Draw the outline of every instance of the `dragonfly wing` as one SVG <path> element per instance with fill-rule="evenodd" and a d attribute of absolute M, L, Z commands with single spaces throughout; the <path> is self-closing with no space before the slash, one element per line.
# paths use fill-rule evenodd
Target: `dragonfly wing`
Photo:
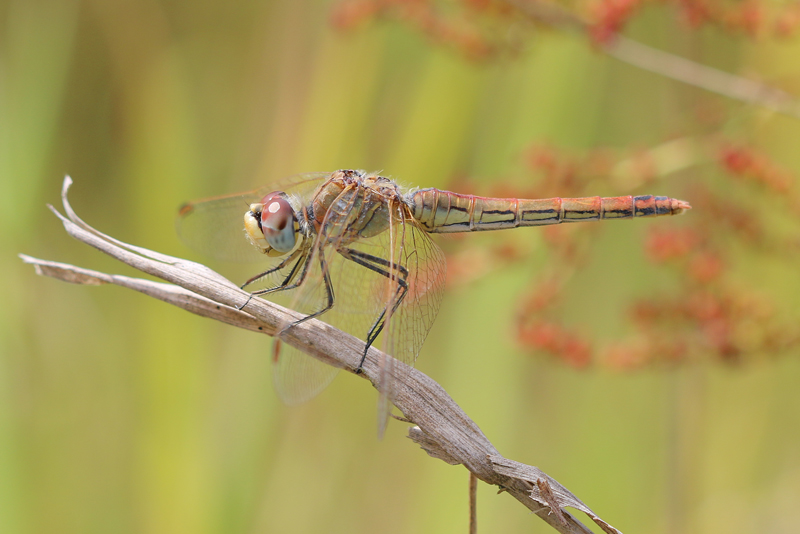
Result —
<path fill-rule="evenodd" d="M 356 252 L 361 263 L 348 259 L 331 262 L 334 266 L 331 271 L 336 290 L 337 326 L 365 340 L 385 312 L 385 322 L 382 333 L 372 343 L 387 354 L 410 365 L 414 364 L 438 311 L 443 293 L 446 271 L 444 255 L 426 232 L 417 224 L 406 205 L 398 200 L 387 200 L 391 223 L 388 229 L 373 237 L 348 244 L 347 248 Z M 391 375 L 396 372 L 390 358 L 382 364 L 379 409 L 379 435 L 383 431 L 390 408 L 388 398 L 393 397 L 393 382 Z M 345 225 L 358 216 L 350 213 L 344 221 L 335 220 L 337 225 Z"/>
<path fill-rule="evenodd" d="M 440 307 L 446 278 L 446 264 L 444 255 L 439 247 L 412 217 L 406 205 L 402 204 L 393 208 L 397 216 L 383 237 L 387 242 L 386 248 L 391 251 L 390 261 L 404 267 L 405 271 L 384 283 L 388 314 L 382 336 L 376 343 L 385 353 L 411 366 L 415 363 Z M 392 359 L 388 357 L 381 366 L 381 384 L 378 408 L 378 434 L 382 435 L 388 420 L 391 405 L 389 400 L 395 396 L 395 381 L 391 378 L 399 372 Z M 394 297 L 396 288 L 401 281 L 405 281 L 405 287 L 401 287 L 398 297 Z"/>
<path fill-rule="evenodd" d="M 363 313 L 353 313 L 346 292 L 340 296 L 340 292 L 333 282 L 342 278 L 344 263 L 333 248 L 320 248 L 318 239 L 311 247 L 308 257 L 308 271 L 299 287 L 285 293 L 270 294 L 269 299 L 282 302 L 288 307 L 306 316 L 319 312 L 327 307 L 333 298 L 333 306 L 323 314 L 319 315 L 319 319 L 339 329 L 354 334 L 362 329 L 356 326 L 368 323 L 368 316 Z M 319 394 L 333 379 L 340 369 L 324 363 L 276 339 L 273 345 L 273 378 L 276 391 L 284 402 L 291 405 L 304 402 Z M 291 328 L 291 323 L 280 325 L 281 329 Z"/>
<path fill-rule="evenodd" d="M 197 252 L 223 261 L 238 262 L 265 262 L 267 274 L 247 287 L 252 290 L 271 288 L 279 286 L 297 269 L 303 267 L 295 263 L 306 258 L 301 253 L 293 260 L 286 263 L 287 257 L 271 258 L 260 253 L 245 236 L 243 218 L 251 203 L 257 202 L 271 191 L 283 191 L 287 193 L 294 208 L 299 211 L 306 206 L 319 184 L 329 177 L 331 173 L 309 173 L 290 177 L 252 191 L 195 201 L 186 204 L 181 208 L 176 224 L 178 233 L 182 241 Z M 339 370 L 303 354 L 287 344 L 274 340 L 273 345 L 274 379 L 278 396 L 288 404 L 296 404 L 308 400 L 327 386 Z M 309 278 L 311 282 L 295 291 L 270 293 L 267 298 L 307 314 L 315 311 L 321 300 L 321 284 L 315 282 L 313 269 Z"/>
<path fill-rule="evenodd" d="M 377 236 L 353 244 L 351 248 L 379 257 L 405 269 L 405 273 L 394 268 L 391 276 L 372 276 L 368 300 L 377 304 L 369 307 L 369 313 L 377 315 L 388 308 L 389 314 L 381 336 L 375 343 L 376 347 L 409 365 L 414 365 L 423 344 L 438 312 L 443 294 L 446 276 L 446 264 L 443 252 L 416 222 L 404 206 L 395 206 L 396 218 L 388 230 Z M 400 291 L 398 304 L 395 298 L 399 288 L 404 282 L 407 288 Z"/>
<path fill-rule="evenodd" d="M 400 223 L 393 225 L 389 232 L 394 256 L 409 271 L 406 278 L 407 292 L 387 321 L 385 345 L 388 353 L 409 365 L 413 366 L 436 317 L 442 300 L 446 278 L 446 262 L 443 252 L 427 233 L 416 222 L 403 205 L 403 216 Z"/>
<path fill-rule="evenodd" d="M 249 205 L 268 192 L 267 187 L 254 191 L 201 200 L 184 204 L 180 209 L 176 224 L 176 230 L 181 241 L 196 252 L 221 261 L 240 262 L 256 262 L 266 258 L 247 239 L 244 228 L 244 214 L 249 210 Z"/>
<path fill-rule="evenodd" d="M 258 202 L 267 193 L 278 190 L 287 192 L 294 200 L 296 209 L 304 205 L 320 182 L 331 175 L 329 173 L 308 173 L 290 177 L 252 191 L 199 200 L 184 204 L 180 209 L 176 224 L 176 230 L 181 240 L 192 249 L 204 255 L 218 260 L 239 263 L 244 263 L 264 261 L 267 257 L 259 252 L 246 237 L 244 229 L 244 216 L 251 203 Z"/>
<path fill-rule="evenodd" d="M 307 401 L 314 397 L 327 387 L 337 374 L 339 369 L 324 363 L 275 338 L 273 342 L 273 381 L 276 392 L 281 400 L 288 405 L 296 405 Z"/>
<path fill-rule="evenodd" d="M 332 299 L 332 305 L 319 319 L 341 330 L 363 339 L 376 319 L 382 306 L 373 291 L 377 279 L 384 279 L 380 275 L 356 265 L 337 252 L 347 229 L 359 215 L 357 198 L 348 189 L 334 203 L 338 209 L 327 211 L 321 226 L 325 234 L 315 236 L 308 258 L 308 271 L 299 287 L 291 291 L 287 304 L 292 309 L 306 316 L 326 309 Z M 311 398 L 327 386 L 338 370 L 320 362 L 284 344 L 277 343 L 273 358 L 275 387 L 282 399 L 289 404 L 300 402 Z"/>
<path fill-rule="evenodd" d="M 305 315 L 314 314 L 326 308 L 332 298 L 332 307 L 319 316 L 320 320 L 364 340 L 385 319 L 383 333 L 372 342 L 376 347 L 412 366 L 438 312 L 445 280 L 445 261 L 441 250 L 416 223 L 404 203 L 398 200 L 386 199 L 386 207 L 393 214 L 390 228 L 373 237 L 352 242 L 344 240 L 350 227 L 370 212 L 361 203 L 361 198 L 351 190 L 346 190 L 331 204 L 337 208 L 328 210 L 320 226 L 324 234 L 315 236 L 308 258 L 308 270 L 300 286 L 284 295 L 289 307 Z M 273 360 L 276 390 L 285 402 L 292 404 L 309 399 L 326 387 L 338 370 L 320 362 L 283 343 L 277 342 Z M 388 398 L 392 397 L 392 359 L 387 359 L 382 367 L 381 396 L 379 415 L 379 428 L 382 433 L 389 410 Z M 353 261 L 354 252 L 360 261 Z"/>

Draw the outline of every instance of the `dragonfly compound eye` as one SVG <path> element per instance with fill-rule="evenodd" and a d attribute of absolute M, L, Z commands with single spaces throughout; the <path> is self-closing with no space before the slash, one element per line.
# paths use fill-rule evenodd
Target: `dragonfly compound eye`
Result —
<path fill-rule="evenodd" d="M 262 200 L 261 218 L 260 222 L 261 230 L 270 248 L 264 252 L 271 256 L 279 256 L 292 251 L 296 245 L 297 228 L 297 219 L 293 209 L 286 198 L 285 194 L 281 192 L 274 192 L 265 196 Z"/>

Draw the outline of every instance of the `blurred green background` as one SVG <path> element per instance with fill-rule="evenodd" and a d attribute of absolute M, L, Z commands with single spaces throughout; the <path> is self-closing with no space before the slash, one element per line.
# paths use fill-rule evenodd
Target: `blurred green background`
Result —
<path fill-rule="evenodd" d="M 387 21 L 336 32 L 330 24 L 330 1 L 6 0 L 0 4 L 0 238 L 3 305 L 0 309 L 0 533 L 466 532 L 467 526 L 467 471 L 429 458 L 405 437 L 405 424 L 391 423 L 384 441 L 375 441 L 375 393 L 362 379 L 342 375 L 316 399 L 299 407 L 285 408 L 272 393 L 268 338 L 226 327 L 117 287 L 79 287 L 39 277 L 15 256 L 19 253 L 132 276 L 133 271 L 68 238 L 44 204 L 58 204 L 63 175 L 73 176 L 72 205 L 87 223 L 126 242 L 202 261 L 178 242 L 173 228 L 177 207 L 186 200 L 249 189 L 294 173 L 352 168 L 379 170 L 409 186 L 462 188 L 460 192 L 485 194 L 500 182 L 526 187 L 525 150 L 534 143 L 548 143 L 568 151 L 652 146 L 678 135 L 725 134 L 763 148 L 793 174 L 800 169 L 800 121 L 744 106 L 609 59 L 579 36 L 538 30 L 517 55 L 475 62 L 400 23 Z M 800 528 L 800 362 L 794 349 L 762 355 L 743 365 L 727 366 L 708 360 L 622 372 L 601 366 L 577 370 L 545 355 L 520 349 L 513 333 L 519 298 L 541 270 L 542 261 L 518 261 L 450 287 L 417 366 L 449 391 L 505 457 L 541 467 L 624 533 L 799 532 Z M 690 225 L 701 209 L 680 218 L 604 225 L 602 241 L 568 289 L 564 312 L 578 328 L 614 339 L 628 329 L 622 304 L 606 304 L 613 295 L 661 295 L 676 281 L 644 260 L 642 239 L 648 225 Z M 798 89 L 798 40 L 740 39 L 712 29 L 688 32 L 665 7 L 650 7 L 628 28 L 629 35 L 727 71 L 773 80 Z M 800 282 L 796 255 L 765 256 L 725 242 L 742 285 L 768 294 L 783 321 L 795 325 Z M 483 532 L 550 532 L 549 527 L 510 498 L 479 486 L 479 526 Z M 690 199 L 693 183 L 708 182 L 725 191 L 728 183 L 720 172 L 700 163 L 648 186 L 626 190 L 598 181 L 592 194 L 662 194 Z M 498 235 L 441 241 L 449 253 L 485 249 Z M 543 247 L 540 229 L 524 229 L 500 238 L 535 251 Z M 256 268 L 210 264 L 239 283 Z M 699 109 L 720 116 L 711 128 L 697 118 Z M 790 221 L 763 219 L 793 235 Z"/>

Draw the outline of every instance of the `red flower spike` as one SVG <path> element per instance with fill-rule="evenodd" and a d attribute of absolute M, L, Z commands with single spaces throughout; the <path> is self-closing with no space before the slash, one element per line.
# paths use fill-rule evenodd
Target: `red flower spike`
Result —
<path fill-rule="evenodd" d="M 519 325 L 517 337 L 520 344 L 531 349 L 547 352 L 571 366 L 578 368 L 584 368 L 592 362 L 592 352 L 589 344 L 561 326 L 553 322 L 537 321 L 523 326 Z"/>
<path fill-rule="evenodd" d="M 724 266 L 722 260 L 715 254 L 709 252 L 705 252 L 695 256 L 690 262 L 689 267 L 689 273 L 696 282 L 703 284 L 709 283 L 719 278 L 724 270 Z"/>
<path fill-rule="evenodd" d="M 659 228 L 654 226 L 649 230 L 644 244 L 647 257 L 654 263 L 664 263 L 664 262 L 685 257 L 698 248 L 701 240 L 694 229 L 690 228 Z"/>
<path fill-rule="evenodd" d="M 330 22 L 334 29 L 345 31 L 353 29 L 374 19 L 377 15 L 380 9 L 380 3 L 368 0 L 347 0 L 337 4 L 331 11 L 330 18 Z"/>

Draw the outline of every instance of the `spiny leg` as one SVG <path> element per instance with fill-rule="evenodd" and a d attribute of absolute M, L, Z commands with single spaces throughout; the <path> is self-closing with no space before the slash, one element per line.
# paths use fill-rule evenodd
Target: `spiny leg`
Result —
<path fill-rule="evenodd" d="M 286 258 L 276 266 L 268 270 L 250 278 L 245 283 L 240 286 L 240 289 L 243 289 L 250 285 L 267 276 L 282 269 L 292 261 L 297 258 L 295 257 L 302 252 L 303 252 L 303 248 L 301 247 L 293 253 Z"/>
<path fill-rule="evenodd" d="M 365 350 L 356 372 L 358 375 L 362 371 L 362 367 L 365 360 L 367 351 L 372 344 L 384 328 L 386 320 L 387 311 L 389 307 L 387 306 L 383 311 L 371 328 L 367 336 Z M 408 286 L 406 280 L 398 279 L 398 284 L 397 291 L 394 298 L 394 303 L 391 308 L 390 317 L 394 314 L 408 292 Z M 386 277 L 391 277 L 387 272 Z"/>
<path fill-rule="evenodd" d="M 391 262 L 385 259 L 353 249 L 343 249 L 342 251 L 344 256 L 352 261 L 388 278 L 397 280 L 398 286 L 391 312 L 393 314 L 404 298 L 408 290 L 407 280 L 408 274 L 407 268 L 397 263 Z M 388 309 L 388 305 L 373 325 L 370 330 L 367 337 L 365 351 L 358 369 L 360 369 L 363 364 L 368 349 L 383 329 L 385 323 L 384 318 Z M 380 265 L 400 272 L 403 277 L 396 277 L 387 271 L 365 263 L 366 262 Z M 365 261 L 358 261 L 360 259 Z"/>
<path fill-rule="evenodd" d="M 280 336 L 288 330 L 308 320 L 316 317 L 328 311 L 333 307 L 334 301 L 334 295 L 332 283 L 330 277 L 328 266 L 322 251 L 318 251 L 320 265 L 323 275 L 323 279 L 326 292 L 327 304 L 321 309 L 300 319 L 289 324 L 278 332 L 275 337 L 280 338 Z M 305 278 L 308 270 L 308 265 L 312 262 L 308 261 L 300 280 L 291 287 L 295 287 L 301 284 Z M 289 287 L 284 289 L 290 289 Z"/>
<path fill-rule="evenodd" d="M 393 304 L 386 306 L 368 332 L 364 352 L 355 373 L 359 374 L 363 371 L 362 367 L 369 348 L 384 328 L 387 312 L 393 315 L 408 292 L 408 284 L 406 279 L 409 271 L 403 266 L 378 257 L 348 248 L 342 248 L 337 251 L 348 259 L 366 268 L 391 280 L 397 280 L 397 288 L 393 299 Z M 394 275 L 378 266 L 379 265 L 398 271 L 404 277 L 402 278 Z"/>
<path fill-rule="evenodd" d="M 334 304 L 334 293 L 328 266 L 323 250 L 325 232 L 323 231 L 314 244 L 309 258 L 313 256 L 315 252 L 318 255 L 326 293 L 327 301 L 326 305 L 321 309 L 315 312 L 289 324 L 278 332 L 275 337 L 279 342 L 282 335 L 290 329 L 308 320 L 319 316 L 330 310 Z M 335 212 L 331 209 L 327 210 L 320 226 L 324 229 L 332 225 L 343 215 L 345 220 L 351 211 L 357 197 L 352 195 L 344 207 L 348 211 Z M 302 284 L 306 277 L 308 271 L 308 267 L 313 260 L 309 259 L 306 263 L 301 277 L 299 281 L 291 287 L 296 287 Z M 347 186 L 334 200 L 333 205 L 337 205 L 342 198 L 346 200 L 346 194 L 354 188 Z"/>
<path fill-rule="evenodd" d="M 274 292 L 293 289 L 302 284 L 307 274 L 309 268 L 311 256 L 308 252 L 308 248 L 300 248 L 277 266 L 248 280 L 241 288 L 243 289 L 248 285 L 283 268 L 289 263 L 298 255 L 300 256 L 285 279 L 277 286 L 249 293 L 248 299 L 242 306 L 237 309 L 241 310 L 246 306 L 254 296 L 262 295 Z M 298 269 L 301 264 L 303 265 L 301 276 L 294 284 L 289 285 L 296 275 Z"/>
<path fill-rule="evenodd" d="M 345 257 L 354 261 L 352 257 L 357 257 L 369 262 L 375 263 L 391 269 L 398 270 L 404 277 L 408 277 L 408 270 L 402 265 L 391 262 L 383 258 L 350 248 L 342 248 L 340 251 Z"/>

